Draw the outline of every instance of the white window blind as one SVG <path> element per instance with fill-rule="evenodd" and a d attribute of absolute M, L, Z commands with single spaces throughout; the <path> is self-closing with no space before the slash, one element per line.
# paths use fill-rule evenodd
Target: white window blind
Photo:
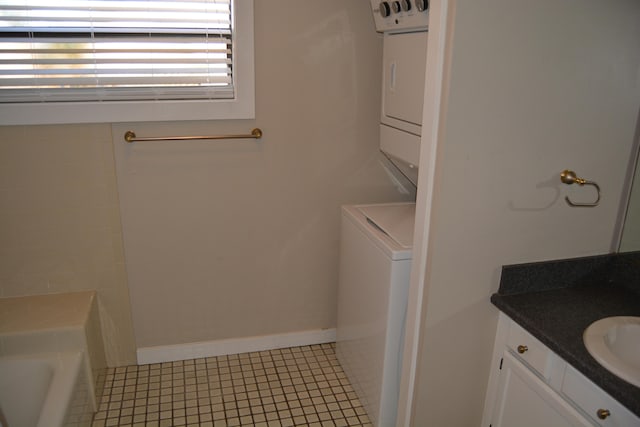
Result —
<path fill-rule="evenodd" d="M 232 0 L 0 0 L 0 103 L 18 103 L 84 101 L 225 99 L 234 98 Z"/>

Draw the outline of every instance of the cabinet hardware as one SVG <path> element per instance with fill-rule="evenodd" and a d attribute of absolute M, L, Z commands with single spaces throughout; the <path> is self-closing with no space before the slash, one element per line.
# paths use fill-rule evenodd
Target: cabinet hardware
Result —
<path fill-rule="evenodd" d="M 611 412 L 607 409 L 599 409 L 598 408 L 597 413 L 598 418 L 603 420 L 607 418 L 611 415 Z"/>
<path fill-rule="evenodd" d="M 518 345 L 517 350 L 519 354 L 523 354 L 528 351 L 528 347 L 525 345 Z"/>

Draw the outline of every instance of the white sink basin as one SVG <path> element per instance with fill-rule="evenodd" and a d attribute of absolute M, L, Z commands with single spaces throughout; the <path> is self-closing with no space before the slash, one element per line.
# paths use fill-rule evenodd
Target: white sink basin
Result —
<path fill-rule="evenodd" d="M 583 337 L 584 343 L 589 353 L 604 367 L 615 375 L 636 386 L 640 387 L 640 317 L 619 316 L 601 319 L 591 324 L 585 331 Z"/>

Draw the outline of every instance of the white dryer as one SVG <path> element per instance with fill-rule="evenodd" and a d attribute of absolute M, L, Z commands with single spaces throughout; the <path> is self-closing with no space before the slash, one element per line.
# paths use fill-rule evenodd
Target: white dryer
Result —
<path fill-rule="evenodd" d="M 382 427 L 395 425 L 401 366 L 403 336 L 410 276 L 415 209 L 415 203 L 392 203 L 386 204 L 343 206 L 342 211 L 337 327 L 337 357 L 374 425 Z"/>

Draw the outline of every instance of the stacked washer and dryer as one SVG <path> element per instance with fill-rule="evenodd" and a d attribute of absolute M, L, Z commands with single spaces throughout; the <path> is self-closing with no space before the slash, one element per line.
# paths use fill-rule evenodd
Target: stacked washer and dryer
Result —
<path fill-rule="evenodd" d="M 404 330 L 411 265 L 415 209 L 415 203 L 389 203 L 385 204 L 343 206 L 342 211 L 337 330 L 337 357 L 374 425 L 380 427 L 394 427 L 397 413 Z M 428 0 L 379 1 L 371 0 L 376 29 L 383 34 L 383 97 L 380 128 L 380 150 L 405 178 L 417 185 L 427 46 Z"/>

